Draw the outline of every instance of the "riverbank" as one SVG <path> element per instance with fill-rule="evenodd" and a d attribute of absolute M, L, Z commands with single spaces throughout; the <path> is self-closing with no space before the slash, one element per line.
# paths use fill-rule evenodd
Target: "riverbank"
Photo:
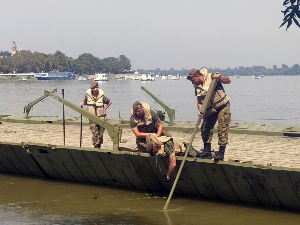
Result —
<path fill-rule="evenodd" d="M 230 132 L 229 137 L 229 143 L 226 149 L 225 157 L 225 161 L 232 160 L 242 162 L 251 162 L 255 165 L 283 167 L 300 168 L 300 160 L 299 156 L 300 148 L 300 138 L 296 137 L 275 135 L 265 135 L 248 132 L 238 133 Z M 56 145 L 64 145 L 64 139 L 63 126 L 60 124 L 36 124 L 14 123 L 2 121 L 0 125 L 0 142 L 25 143 L 29 142 Z M 80 141 L 80 126 L 76 125 L 67 125 L 65 129 L 65 145 L 70 146 L 79 147 Z M 136 148 L 135 137 L 128 125 L 124 124 L 122 131 L 122 139 L 119 147 L 134 149 Z M 173 128 L 169 127 L 173 137 L 185 142 L 189 142 L 191 137 L 191 131 L 196 123 L 190 122 L 182 122 L 181 126 L 187 128 L 184 132 L 180 132 Z M 89 127 L 85 121 L 82 130 L 82 147 L 93 148 L 91 139 L 92 137 Z M 104 143 L 100 149 L 112 150 L 113 144 L 107 132 L 104 133 Z M 203 149 L 200 133 L 197 133 L 193 143 L 193 147 L 198 150 Z M 217 134 L 214 134 L 212 145 L 213 149 L 218 150 Z"/>

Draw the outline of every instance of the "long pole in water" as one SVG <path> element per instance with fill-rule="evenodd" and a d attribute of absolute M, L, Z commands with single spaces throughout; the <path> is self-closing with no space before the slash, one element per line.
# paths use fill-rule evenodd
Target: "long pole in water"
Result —
<path fill-rule="evenodd" d="M 172 197 L 173 194 L 178 181 L 182 170 L 189 152 L 191 146 L 197 132 L 199 126 L 201 122 L 202 116 L 199 116 L 196 126 L 194 130 L 190 141 L 188 147 L 186 151 L 183 159 L 179 170 L 178 172 L 175 180 L 170 193 L 166 203 L 163 209 L 166 210 L 168 209 L 168 206 Z"/>
<path fill-rule="evenodd" d="M 82 113 L 81 116 L 81 122 L 80 135 L 80 148 L 82 144 Z M 82 105 L 81 108 L 83 108 Z"/>
<path fill-rule="evenodd" d="M 63 128 L 64 142 L 64 146 L 65 144 L 65 116 L 64 103 L 63 106 Z M 62 96 L 64 100 L 64 89 L 62 89 Z"/>
<path fill-rule="evenodd" d="M 204 115 L 207 109 L 210 104 L 210 101 L 213 95 L 213 93 L 217 83 L 216 79 L 214 79 L 214 74 L 211 75 L 212 79 L 212 80 L 210 84 L 206 95 L 202 105 L 196 126 L 193 133 L 188 147 L 181 164 L 175 180 L 168 198 L 166 203 L 163 209 L 166 210 L 168 209 L 168 206 L 171 199 L 176 186 L 182 170 L 185 163 L 186 159 L 188 155 L 189 150 L 195 137 L 195 135 L 201 122 L 202 116 L 203 115 Z"/>

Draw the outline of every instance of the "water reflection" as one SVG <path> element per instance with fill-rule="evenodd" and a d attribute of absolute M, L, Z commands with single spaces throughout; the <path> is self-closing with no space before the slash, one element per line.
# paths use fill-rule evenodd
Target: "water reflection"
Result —
<path fill-rule="evenodd" d="M 130 224 L 135 225 L 144 224 L 148 225 L 155 224 L 159 225 L 208 224 L 216 225 L 219 224 L 243 224 L 247 225 L 260 224 L 281 224 L 288 225 L 300 220 L 300 215 L 294 212 L 274 211 L 267 209 L 249 207 L 231 204 L 204 201 L 193 199 L 185 199 L 177 197 L 172 198 L 168 211 L 164 211 L 163 208 L 167 199 L 165 195 L 158 195 L 129 190 L 122 190 L 115 188 L 74 183 L 70 183 L 47 180 L 42 180 L 30 177 L 26 178 L 12 175 L 0 174 L 0 224 L 14 224 L 18 225 L 37 224 L 58 224 L 62 225 L 69 224 L 88 225 L 101 224 L 105 225 L 112 224 Z"/>

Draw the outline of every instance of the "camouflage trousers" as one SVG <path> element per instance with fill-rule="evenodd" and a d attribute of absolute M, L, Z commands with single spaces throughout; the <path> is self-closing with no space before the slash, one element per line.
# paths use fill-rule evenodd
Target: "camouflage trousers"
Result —
<path fill-rule="evenodd" d="M 230 106 L 229 101 L 225 106 L 217 110 L 217 112 L 208 114 L 207 115 L 205 114 L 201 128 L 201 133 L 202 139 L 204 143 L 211 143 L 213 135 L 213 129 L 217 121 L 218 121 L 218 144 L 222 146 L 226 146 L 228 143 L 228 135 L 229 125 L 231 121 L 231 117 Z"/>
<path fill-rule="evenodd" d="M 92 133 L 92 138 L 93 144 L 94 146 L 99 145 L 100 147 L 102 143 L 103 145 L 103 136 L 105 129 L 105 128 L 91 121 L 89 121 L 90 129 Z"/>

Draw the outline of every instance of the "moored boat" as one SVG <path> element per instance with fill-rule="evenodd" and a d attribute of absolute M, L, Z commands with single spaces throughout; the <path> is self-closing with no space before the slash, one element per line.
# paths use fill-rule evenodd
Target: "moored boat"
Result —
<path fill-rule="evenodd" d="M 97 77 L 93 80 L 98 81 L 108 81 L 107 74 L 103 73 L 98 73 L 100 74 L 95 74 L 96 76 Z"/>
<path fill-rule="evenodd" d="M 37 73 L 33 76 L 39 80 L 72 80 L 76 79 L 75 73 L 71 72 L 50 72 L 46 73 Z"/>

